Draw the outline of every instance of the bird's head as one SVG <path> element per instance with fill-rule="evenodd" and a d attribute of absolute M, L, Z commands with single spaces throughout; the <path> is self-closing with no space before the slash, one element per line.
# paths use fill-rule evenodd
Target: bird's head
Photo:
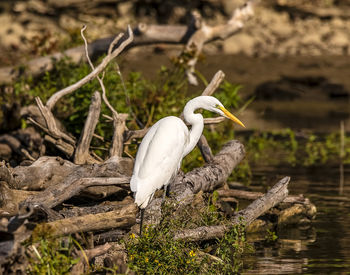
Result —
<path fill-rule="evenodd" d="M 245 125 L 235 116 L 228 111 L 219 100 L 214 97 L 210 96 L 203 96 L 203 101 L 206 106 L 203 108 L 218 114 L 231 120 L 236 123 L 245 128 Z"/>

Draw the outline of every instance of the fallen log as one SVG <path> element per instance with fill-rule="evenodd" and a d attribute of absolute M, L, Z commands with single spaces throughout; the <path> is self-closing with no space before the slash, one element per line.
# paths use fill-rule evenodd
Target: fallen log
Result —
<path fill-rule="evenodd" d="M 97 245 L 103 244 L 107 242 L 116 242 L 122 239 L 126 234 L 128 230 L 126 229 L 113 229 L 102 233 L 96 234 L 93 237 L 94 244 Z"/>
<path fill-rule="evenodd" d="M 137 209 L 136 205 L 132 203 L 133 204 L 129 204 L 122 208 L 117 210 L 111 211 L 105 213 L 91 214 L 63 219 L 51 222 L 37 225 L 36 230 L 41 231 L 45 229 L 49 229 L 50 234 L 54 236 L 69 235 L 74 233 L 96 231 L 108 230 L 114 228 L 125 228 L 130 227 L 136 223 L 136 215 Z"/>
<path fill-rule="evenodd" d="M 0 216 L 12 216 L 17 214 L 19 210 L 19 207 L 20 203 L 27 199 L 29 197 L 37 194 L 37 192 L 35 191 L 27 191 L 12 189 L 9 188 L 6 182 L 2 181 L 0 181 Z"/>
<path fill-rule="evenodd" d="M 77 207 L 65 208 L 59 211 L 59 212 L 63 217 L 67 218 L 85 215 L 90 214 L 96 214 L 101 213 L 123 209 L 124 207 L 133 203 L 133 199 L 130 197 L 128 197 L 122 201 L 112 202 L 108 203 L 103 203 L 96 205 L 91 206 Z"/>
<path fill-rule="evenodd" d="M 70 162 L 60 158 L 50 157 L 43 157 L 34 162 L 31 166 L 19 167 L 14 169 L 13 176 L 18 186 L 24 189 L 35 189 L 30 186 L 48 186 L 45 190 L 34 195 L 26 198 L 24 204 L 41 205 L 45 207 L 50 208 L 55 206 L 79 193 L 90 186 L 101 186 L 116 185 L 119 189 L 114 189 L 115 192 L 121 188 L 128 188 L 129 178 L 132 168 L 132 160 L 127 158 L 112 158 L 101 164 L 78 166 Z"/>
<path fill-rule="evenodd" d="M 181 207 L 184 207 L 192 202 L 195 194 L 201 191 L 208 192 L 213 190 L 223 184 L 236 166 L 244 158 L 245 152 L 244 147 L 238 140 L 231 140 L 225 144 L 219 153 L 214 156 L 213 160 L 202 167 L 197 168 L 185 174 L 183 173 L 178 173 L 177 177 L 169 184 L 169 190 L 173 197 L 180 203 Z M 163 199 L 155 198 L 145 210 L 144 222 L 146 224 L 150 223 L 155 224 L 159 223 L 161 216 L 161 211 L 160 206 Z"/>
<path fill-rule="evenodd" d="M 244 146 L 238 140 L 231 140 L 224 145 L 218 154 L 214 156 L 213 160 L 202 167 L 194 169 L 188 173 L 181 177 L 182 176 L 177 177 L 170 185 L 170 190 L 174 193 L 176 198 L 180 201 L 186 198 L 189 198 L 188 195 L 192 196 L 200 191 L 208 192 L 214 190 L 224 183 L 233 170 L 240 162 L 244 158 L 245 154 Z"/>
<path fill-rule="evenodd" d="M 71 173 L 78 168 L 78 166 L 70 162 L 59 157 L 50 157 L 46 156 L 38 159 L 32 165 L 28 166 L 16 166 L 11 173 L 14 180 L 14 184 L 16 188 L 24 190 L 28 190 L 32 191 L 41 190 L 45 189 L 52 185 L 55 185 L 61 182 Z"/>
<path fill-rule="evenodd" d="M 84 189 L 91 186 L 102 185 L 116 185 L 121 188 L 128 189 L 129 187 L 130 177 L 124 177 L 111 177 L 99 178 L 95 177 L 91 178 L 81 178 L 79 179 L 66 181 L 59 185 L 49 187 L 44 191 L 36 195 L 27 198 L 23 203 L 24 206 L 31 205 L 35 206 L 40 205 L 44 207 L 50 208 L 54 207 L 67 200 L 77 195 Z"/>
<path fill-rule="evenodd" d="M 177 232 L 174 237 L 175 240 L 198 241 L 214 239 L 223 237 L 226 232 L 230 230 L 233 226 L 243 224 L 241 225 L 247 226 L 257 218 L 268 210 L 276 205 L 287 197 L 288 193 L 288 189 L 287 189 L 290 179 L 289 177 L 285 177 L 276 184 L 262 197 L 257 199 L 253 202 L 246 208 L 240 211 L 231 219 L 230 223 L 225 225 L 211 226 L 205 226 L 194 229 L 188 229 Z"/>
<path fill-rule="evenodd" d="M 261 192 L 255 192 L 242 190 L 232 189 L 218 189 L 220 190 L 216 190 L 219 196 L 223 198 L 233 197 L 239 199 L 251 200 L 255 200 L 265 195 Z M 308 198 L 305 198 L 301 193 L 300 195 L 294 196 L 288 196 L 280 203 L 287 203 L 291 204 L 292 203 L 309 204 L 310 202 Z"/>

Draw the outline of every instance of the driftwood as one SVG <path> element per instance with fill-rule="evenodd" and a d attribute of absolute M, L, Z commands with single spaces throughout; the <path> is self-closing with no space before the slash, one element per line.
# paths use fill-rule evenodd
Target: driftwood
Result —
<path fill-rule="evenodd" d="M 111 249 L 112 245 L 108 243 L 105 243 L 105 244 L 94 248 L 82 251 L 77 251 L 77 255 L 80 260 L 79 261 L 72 269 L 70 273 L 73 274 L 83 274 L 90 270 L 90 266 L 89 261 L 98 256 L 105 254 Z"/>
<path fill-rule="evenodd" d="M 288 193 L 288 189 L 287 189 L 290 179 L 289 177 L 286 177 L 281 180 L 273 187 L 263 196 L 256 200 L 252 203 L 246 208 L 238 213 L 232 220 L 229 225 L 224 225 L 205 227 L 200 227 L 200 228 L 184 230 L 175 234 L 174 238 L 178 240 L 185 240 L 194 241 L 214 239 L 223 237 L 226 232 L 232 228 L 232 226 L 241 224 L 247 226 L 258 217 L 268 210 L 276 205 L 287 197 Z"/>
<path fill-rule="evenodd" d="M 93 214 L 89 214 L 81 216 L 63 219 L 36 226 L 40 231 L 40 227 L 49 228 L 52 235 L 55 236 L 63 235 L 67 235 L 75 233 L 93 231 L 99 231 L 106 230 L 114 228 L 121 228 L 130 227 L 136 223 L 136 214 L 137 208 L 135 204 L 129 204 L 124 207 L 118 210 L 111 211 L 103 213 Z"/>

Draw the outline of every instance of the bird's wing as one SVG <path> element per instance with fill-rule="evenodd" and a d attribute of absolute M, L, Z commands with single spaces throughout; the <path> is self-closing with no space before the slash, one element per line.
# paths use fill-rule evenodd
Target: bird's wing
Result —
<path fill-rule="evenodd" d="M 164 185 L 167 184 L 171 177 L 178 168 L 181 162 L 184 148 L 187 142 L 188 129 L 180 119 L 175 117 L 167 117 L 157 122 L 150 130 L 144 138 L 139 148 L 136 159 L 133 175 L 131 182 L 131 187 L 132 191 L 140 191 L 141 187 L 143 192 L 150 194 Z"/>

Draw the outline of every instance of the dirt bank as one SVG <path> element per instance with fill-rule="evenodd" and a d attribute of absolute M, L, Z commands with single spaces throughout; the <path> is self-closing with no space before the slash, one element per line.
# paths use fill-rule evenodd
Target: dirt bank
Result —
<path fill-rule="evenodd" d="M 129 23 L 134 24 L 141 22 L 167 24 L 183 24 L 189 20 L 189 14 L 191 10 L 198 9 L 208 24 L 217 24 L 226 20 L 232 12 L 242 1 L 223 0 L 219 1 L 180 1 L 124 1 L 93 1 L 81 0 L 53 1 L 31 0 L 29 1 L 1 1 L 0 6 L 0 53 L 0 66 L 18 64 L 27 59 L 61 50 L 75 44 L 81 44 L 79 32 L 82 24 L 88 24 L 88 35 L 90 40 L 115 34 Z M 349 1 L 311 1 L 299 1 L 271 0 L 260 3 L 254 18 L 244 27 L 243 31 L 224 42 L 218 42 L 205 48 L 205 52 L 209 54 L 225 53 L 230 54 L 244 53 L 249 56 L 286 55 L 349 55 L 350 6 Z"/>

